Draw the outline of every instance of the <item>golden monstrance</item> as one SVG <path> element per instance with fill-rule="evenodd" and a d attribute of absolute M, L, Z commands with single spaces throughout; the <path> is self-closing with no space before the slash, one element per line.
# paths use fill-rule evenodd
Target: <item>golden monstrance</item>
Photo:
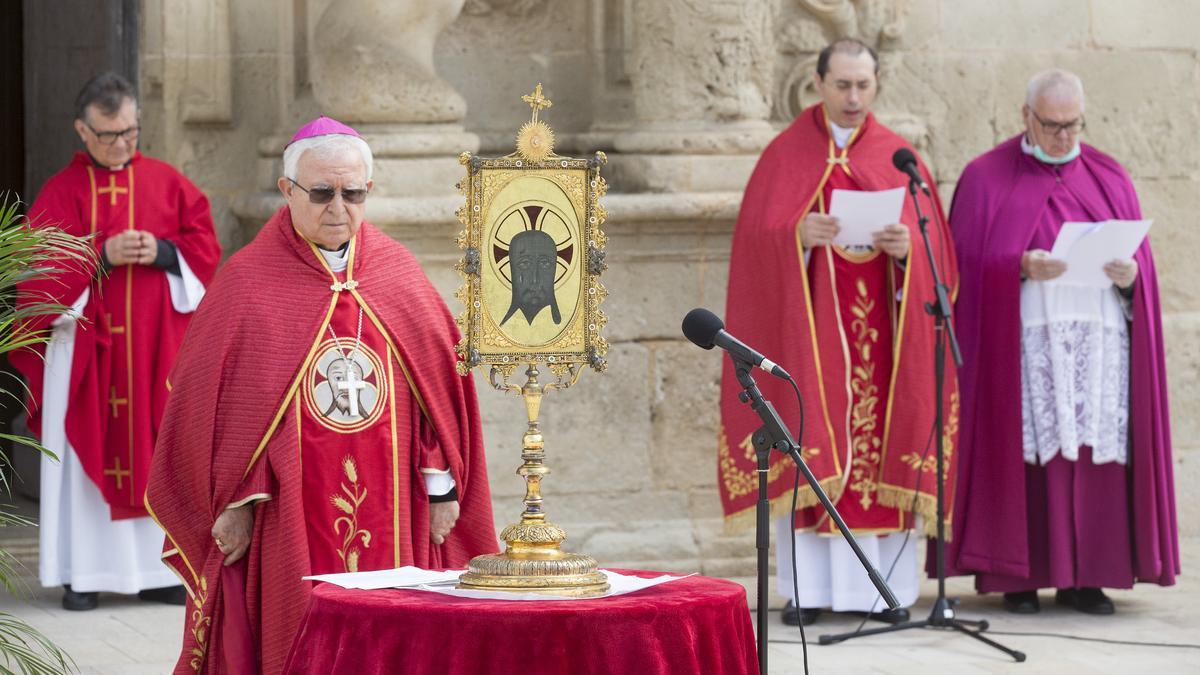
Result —
<path fill-rule="evenodd" d="M 464 254 L 457 267 L 465 282 L 456 295 L 466 308 L 458 319 L 464 337 L 457 347 L 461 374 L 477 366 L 489 366 L 489 381 L 495 389 L 524 396 L 528 426 L 523 438 L 522 463 L 517 472 L 525 481 L 524 509 L 519 522 L 502 530 L 507 549 L 501 554 L 477 556 L 459 582 L 462 588 L 534 592 L 581 596 L 602 594 L 609 587 L 594 558 L 560 549 L 567 533 L 546 518 L 540 484 L 549 471 L 538 421 L 542 398 L 548 391 L 574 386 L 586 366 L 603 372 L 608 343 L 600 334 L 607 320 L 598 307 L 607 293 L 598 278 L 605 269 L 605 236 L 600 228 L 607 215 L 598 202 L 608 188 L 599 171 L 607 158 L 599 151 L 590 159 L 567 158 L 553 153 L 554 134 L 538 113 L 551 106 L 539 83 L 532 93 L 521 98 L 532 107 L 532 119 L 517 132 L 516 152 L 500 158 L 482 158 L 465 152 L 459 157 L 468 174 L 458 187 L 467 201 L 456 213 L 464 228 L 457 241 Z M 524 367 L 524 385 L 508 382 L 518 367 Z M 539 381 L 539 366 L 552 372 L 554 381 Z"/>

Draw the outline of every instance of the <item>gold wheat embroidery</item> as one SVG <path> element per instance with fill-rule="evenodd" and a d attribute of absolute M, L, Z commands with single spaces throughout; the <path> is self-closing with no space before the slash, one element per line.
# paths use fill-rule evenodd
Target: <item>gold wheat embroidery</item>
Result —
<path fill-rule="evenodd" d="M 948 414 L 946 415 L 943 434 L 943 460 L 944 468 L 949 466 L 954 453 L 954 439 L 958 432 L 960 404 L 959 393 L 956 391 L 951 393 L 950 397 Z M 901 455 L 901 461 L 915 471 L 919 470 L 926 473 L 934 473 L 936 466 L 936 457 L 928 453 L 922 454 L 912 452 Z"/>
<path fill-rule="evenodd" d="M 191 650 L 190 666 L 196 671 L 200 670 L 206 657 L 208 632 L 211 626 L 211 616 L 205 616 L 204 607 L 207 602 L 208 593 L 206 578 L 200 577 L 198 590 L 194 599 L 193 609 L 191 616 L 192 625 L 190 631 L 195 641 L 195 645 Z"/>
<path fill-rule="evenodd" d="M 850 490 L 860 494 L 860 501 L 864 509 L 870 508 L 878 486 L 877 476 L 881 455 L 882 442 L 878 430 L 878 388 L 873 382 L 876 364 L 872 358 L 872 349 L 879 338 L 878 330 L 870 326 L 869 317 L 876 307 L 876 302 L 868 297 L 868 289 L 864 280 L 860 278 L 856 282 L 857 294 L 850 309 L 854 318 L 850 325 L 859 364 L 853 367 L 851 383 L 854 399 L 851 414 L 851 428 L 853 453 Z"/>
<path fill-rule="evenodd" d="M 343 539 L 339 555 L 347 572 L 357 572 L 359 559 L 361 551 L 356 547 L 360 539 L 363 548 L 369 548 L 371 533 L 367 530 L 359 530 L 358 525 L 359 510 L 367 495 L 367 487 L 359 484 L 356 464 L 352 458 L 347 456 L 341 462 L 346 481 L 341 484 L 341 493 L 336 493 L 330 497 L 331 504 L 343 514 L 335 519 L 333 523 L 335 534 L 341 535 Z"/>

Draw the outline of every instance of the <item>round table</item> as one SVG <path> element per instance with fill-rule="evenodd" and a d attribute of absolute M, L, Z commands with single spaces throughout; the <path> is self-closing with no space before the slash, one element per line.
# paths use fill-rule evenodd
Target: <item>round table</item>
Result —
<path fill-rule="evenodd" d="M 742 674 L 757 673 L 756 645 L 744 588 L 733 582 L 694 575 L 620 596 L 582 600 L 515 601 L 471 599 L 418 590 L 352 590 L 325 583 L 315 587 L 284 671 L 288 673 L 410 673 L 414 674 L 485 673 L 629 673 L 634 674 L 677 673 Z M 619 570 L 623 573 L 651 577 L 662 573 Z"/>

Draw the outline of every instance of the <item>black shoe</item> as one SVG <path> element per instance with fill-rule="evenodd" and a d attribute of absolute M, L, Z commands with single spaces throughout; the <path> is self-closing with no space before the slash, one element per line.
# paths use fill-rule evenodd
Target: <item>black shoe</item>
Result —
<path fill-rule="evenodd" d="M 1037 591 L 1026 591 L 1024 592 L 1004 593 L 1003 605 L 1007 611 L 1019 614 L 1034 614 L 1040 612 L 1040 606 Z"/>
<path fill-rule="evenodd" d="M 783 624 L 795 626 L 801 624 L 808 625 L 815 623 L 821 612 L 820 608 L 802 608 L 798 610 L 792 601 L 788 601 L 782 612 L 781 616 Z"/>
<path fill-rule="evenodd" d="M 170 587 L 147 589 L 137 592 L 140 600 L 152 602 L 157 602 L 165 604 L 182 606 L 186 604 L 186 593 L 182 584 Z"/>
<path fill-rule="evenodd" d="M 1111 615 L 1115 613 L 1115 608 L 1113 602 L 1103 592 L 1100 588 L 1085 587 L 1076 589 L 1071 588 L 1059 589 L 1056 593 L 1056 604 L 1072 607 L 1081 612 L 1096 615 Z"/>
<path fill-rule="evenodd" d="M 98 608 L 98 592 L 76 592 L 72 590 L 70 585 L 64 585 L 64 594 L 62 600 L 62 605 L 64 609 L 71 611 L 86 611 Z"/>

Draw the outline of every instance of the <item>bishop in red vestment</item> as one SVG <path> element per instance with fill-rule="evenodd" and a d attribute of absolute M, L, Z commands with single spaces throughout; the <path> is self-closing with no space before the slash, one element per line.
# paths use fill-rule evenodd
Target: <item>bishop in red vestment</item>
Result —
<path fill-rule="evenodd" d="M 726 318 L 731 331 L 785 367 L 797 381 L 804 399 L 802 455 L 874 563 L 886 574 L 897 560 L 889 583 L 904 605 L 918 597 L 914 541 L 904 534 L 921 514 L 926 530 L 935 529 L 935 501 L 933 324 L 923 305 L 935 296 L 930 268 L 922 245 L 912 198 L 907 195 L 899 222 L 874 234 L 874 246 L 851 249 L 832 243 L 839 225 L 828 213 L 833 189 L 878 191 L 905 186 L 908 180 L 890 164 L 894 151 L 911 146 L 876 120 L 869 110 L 876 90 L 877 59 L 871 49 L 855 40 L 839 40 L 819 56 L 817 82 L 824 103 L 808 108 L 765 150 L 748 184 L 734 235 Z M 814 621 L 821 607 L 867 612 L 880 608 L 874 587 L 803 480 L 796 513 L 789 510 L 796 470 L 790 459 L 775 455 L 768 475 L 772 512 L 776 516 L 778 589 L 793 602 L 791 539 L 796 531 L 800 613 L 793 603 L 784 614 L 785 622 Z M 719 442 L 718 477 L 726 518 L 732 523 L 752 519 L 758 490 L 751 435 L 761 422 L 737 397 L 740 387 L 727 360 L 722 381 L 722 426 Z M 957 270 L 937 192 L 926 207 L 933 248 L 944 281 L 953 289 Z M 779 379 L 762 377 L 759 386 L 794 430 L 803 418 L 792 389 Z M 951 475 L 958 398 L 955 376 L 948 371 L 945 381 L 947 475 Z M 875 618 L 894 622 L 907 618 L 907 610 L 879 612 Z M 924 166 L 919 167 L 928 185 L 934 183 Z"/>
<path fill-rule="evenodd" d="M 371 150 L 352 128 L 322 117 L 300 130 L 285 151 L 280 188 L 287 201 L 250 244 L 230 259 L 194 320 L 172 379 L 176 388 L 167 411 L 146 503 L 168 534 L 163 556 L 184 582 L 190 597 L 178 672 L 279 672 L 283 666 L 312 587 L 303 575 L 416 566 L 427 568 L 462 567 L 475 555 L 498 552 L 473 380 L 456 374 L 454 348 L 459 334 L 449 311 L 408 250 L 362 219 L 371 182 Z"/>
<path fill-rule="evenodd" d="M 43 586 L 67 585 L 63 606 L 74 611 L 95 608 L 98 591 L 136 593 L 155 599 L 183 601 L 182 588 L 166 594 L 146 591 L 176 585 L 158 561 L 163 533 L 148 516 L 143 504 L 154 444 L 170 388 L 168 375 L 191 315 L 216 271 L 220 253 L 206 196 L 172 166 L 137 153 L 138 118 L 132 85 L 111 72 L 91 80 L 78 95 L 76 129 L 86 146 L 65 169 L 50 178 L 27 213 L 34 227 L 59 227 L 78 236 L 92 236 L 100 252 L 103 270 L 66 267 L 19 285 L 19 302 L 34 303 L 48 300 L 75 309 L 72 313 L 46 318 L 25 328 L 51 331 L 50 343 L 12 354 L 12 361 L 29 383 L 30 427 L 61 460 L 42 462 L 40 576 Z"/>

